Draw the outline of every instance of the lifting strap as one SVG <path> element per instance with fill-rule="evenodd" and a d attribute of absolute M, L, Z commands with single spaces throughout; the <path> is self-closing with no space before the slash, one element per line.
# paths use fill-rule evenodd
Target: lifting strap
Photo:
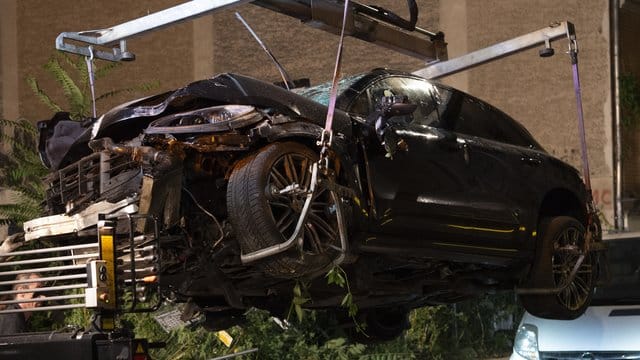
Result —
<path fill-rule="evenodd" d="M 325 126 L 323 130 L 319 145 L 322 145 L 319 162 L 320 166 L 328 166 L 327 161 L 328 151 L 331 145 L 333 136 L 332 129 L 333 120 L 336 106 L 338 85 L 342 60 L 343 40 L 344 40 L 347 18 L 349 11 L 349 0 L 345 0 L 344 7 L 341 31 L 338 47 L 331 88 L 330 91 L 330 97 Z"/>
<path fill-rule="evenodd" d="M 86 61 L 89 82 L 92 100 L 92 116 L 94 119 L 97 118 L 96 104 L 95 87 L 95 75 L 93 67 L 94 57 L 93 46 L 88 47 L 90 55 L 85 58 L 85 63 Z"/>

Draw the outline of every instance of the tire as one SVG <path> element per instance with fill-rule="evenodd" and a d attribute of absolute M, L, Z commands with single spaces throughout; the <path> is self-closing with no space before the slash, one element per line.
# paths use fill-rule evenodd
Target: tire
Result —
<path fill-rule="evenodd" d="M 585 230 L 582 224 L 572 217 L 564 216 L 559 216 L 542 220 L 539 227 L 541 237 L 540 248 L 537 252 L 529 283 L 527 287 L 532 288 L 555 288 L 564 283 L 579 257 L 577 252 L 569 250 L 581 247 L 585 239 Z M 582 315 L 590 303 L 596 279 L 596 269 L 595 258 L 591 253 L 587 253 L 576 275 L 567 288 L 557 294 L 521 294 L 520 299 L 525 309 L 534 316 L 543 318 L 567 320 L 574 319 Z"/>
<path fill-rule="evenodd" d="M 293 235 L 305 198 L 304 191 L 309 189 L 311 178 L 311 165 L 319 159 L 315 152 L 301 144 L 292 142 L 270 144 L 236 164 L 229 179 L 227 194 L 228 215 L 243 254 L 263 249 L 284 242 Z M 302 244 L 284 252 L 270 256 L 263 261 L 263 269 L 271 276 L 283 278 L 294 278 L 320 271 L 329 266 L 337 255 L 340 244 L 336 208 L 337 196 L 319 184 L 302 232 L 303 239 Z M 292 184 L 298 184 L 301 191 L 290 191 L 284 194 L 276 194 Z"/>

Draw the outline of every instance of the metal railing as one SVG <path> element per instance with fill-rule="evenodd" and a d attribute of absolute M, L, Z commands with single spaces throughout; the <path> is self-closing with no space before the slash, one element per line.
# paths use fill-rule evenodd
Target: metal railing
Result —
<path fill-rule="evenodd" d="M 94 242 L 16 251 L 0 255 L 0 313 L 12 313 L 70 309 L 87 307 L 86 289 L 90 287 L 89 274 L 89 263 L 95 260 L 101 260 L 99 242 Z M 159 282 L 160 262 L 158 224 L 154 218 L 146 215 L 126 215 L 112 220 L 127 223 L 115 235 L 116 242 L 114 258 L 116 273 L 118 312 L 140 312 L 153 311 L 160 306 Z M 136 224 L 140 220 L 149 224 L 150 231 L 145 234 L 136 233 Z M 42 247 L 43 242 L 28 242 Z M 155 301 L 151 304 L 147 303 L 151 299 Z"/>
<path fill-rule="evenodd" d="M 59 310 L 85 307 L 83 289 L 87 287 L 87 276 L 85 263 L 89 260 L 98 258 L 98 243 L 79 244 L 17 251 L 0 255 L 0 313 L 8 313 Z M 22 307 L 26 304 L 32 305 Z"/>

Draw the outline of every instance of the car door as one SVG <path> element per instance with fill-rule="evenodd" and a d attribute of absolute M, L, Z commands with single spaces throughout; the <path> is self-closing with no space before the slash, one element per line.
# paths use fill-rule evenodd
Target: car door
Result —
<path fill-rule="evenodd" d="M 539 179 L 545 178 L 541 171 L 545 157 L 539 151 L 539 146 L 523 127 L 503 113 L 482 101 L 458 91 L 457 96 L 461 97 L 459 110 L 449 115 L 449 126 L 459 139 L 467 144 L 466 165 L 469 178 L 469 200 L 476 211 L 473 218 L 475 236 L 465 244 L 480 243 L 485 247 L 515 252 L 526 247 L 524 243 L 535 230 L 535 205 L 540 192 Z"/>
<path fill-rule="evenodd" d="M 398 241 L 409 241 L 413 247 L 417 239 L 426 246 L 441 243 L 462 243 L 469 232 L 465 227 L 469 219 L 473 218 L 475 210 L 469 204 L 469 178 L 466 173 L 467 144 L 444 126 L 444 116 L 447 112 L 447 106 L 451 106 L 451 91 L 420 79 L 392 76 L 374 82 L 361 94 L 352 107 L 352 111 L 363 114 L 372 112 L 376 102 L 383 96 L 406 95 L 410 103 L 418 104 L 416 111 L 408 116 L 391 118 L 384 138 L 380 139 L 372 131 L 365 139 L 365 158 L 370 188 L 373 195 L 371 230 L 379 236 L 393 237 Z M 390 152 L 382 145 L 383 141 L 392 141 L 398 145 L 395 151 Z"/>

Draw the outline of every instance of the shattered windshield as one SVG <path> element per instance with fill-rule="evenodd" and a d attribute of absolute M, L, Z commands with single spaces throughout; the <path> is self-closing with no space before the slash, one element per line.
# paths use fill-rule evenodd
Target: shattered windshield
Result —
<path fill-rule="evenodd" d="M 305 88 L 293 89 L 292 91 L 300 95 L 308 98 L 323 105 L 328 106 L 330 96 L 331 82 L 328 82 L 321 84 L 310 87 Z M 364 74 L 359 74 L 342 78 L 338 84 L 338 95 L 342 94 L 346 90 L 363 77 L 366 75 Z"/>

